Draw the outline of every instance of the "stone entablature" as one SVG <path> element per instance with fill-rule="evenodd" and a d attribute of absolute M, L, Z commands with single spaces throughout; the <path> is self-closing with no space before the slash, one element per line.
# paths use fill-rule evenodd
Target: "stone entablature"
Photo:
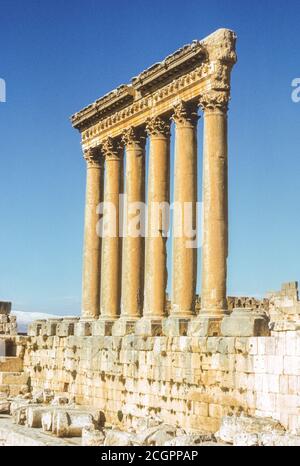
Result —
<path fill-rule="evenodd" d="M 122 85 L 87 107 L 72 116 L 72 123 L 75 128 L 79 129 L 82 135 L 83 149 L 100 144 L 102 140 L 109 136 L 113 137 L 121 136 L 124 127 L 137 126 L 142 125 L 147 117 L 171 113 L 175 100 L 191 101 L 207 94 L 211 95 L 214 101 L 228 100 L 230 89 L 230 71 L 236 60 L 235 45 L 236 37 L 233 31 L 225 29 L 220 29 L 202 41 L 197 40 L 175 52 L 160 63 L 155 64 L 132 79 L 131 83 Z M 211 91 L 218 92 L 218 96 Z"/>

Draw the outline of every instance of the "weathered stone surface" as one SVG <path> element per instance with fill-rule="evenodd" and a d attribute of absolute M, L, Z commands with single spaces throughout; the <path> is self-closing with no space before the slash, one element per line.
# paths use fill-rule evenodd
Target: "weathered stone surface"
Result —
<path fill-rule="evenodd" d="M 128 433 L 114 429 L 107 432 L 105 437 L 104 446 L 130 446 L 134 445 L 134 441 L 132 435 Z"/>
<path fill-rule="evenodd" d="M 269 418 L 264 418 L 241 416 L 240 417 L 234 416 L 226 416 L 222 418 L 222 422 L 219 431 L 215 433 L 216 438 L 228 443 L 244 444 L 242 445 L 258 444 L 258 434 L 277 431 L 278 432 L 284 432 L 283 426 L 276 420 Z"/>
<path fill-rule="evenodd" d="M 137 434 L 136 439 L 137 443 L 141 445 L 157 445 L 157 446 L 166 444 L 165 442 L 169 441 L 175 437 L 178 429 L 174 426 L 170 425 L 162 424 L 161 425 L 150 427 L 141 432 Z"/>
<path fill-rule="evenodd" d="M 270 332 L 268 324 L 269 322 L 265 313 L 261 311 L 250 309 L 240 308 L 242 309 L 234 309 L 230 316 L 225 316 L 222 321 L 221 326 L 221 332 L 223 336 L 241 337 L 262 336 L 266 336 L 270 335 Z"/>
<path fill-rule="evenodd" d="M 105 435 L 103 431 L 101 430 L 96 430 L 93 425 L 92 427 L 84 427 L 82 430 L 82 441 L 81 445 L 84 446 L 100 446 L 104 444 L 105 439 Z"/>
<path fill-rule="evenodd" d="M 216 441 L 213 435 L 206 433 L 199 433 L 195 434 L 189 434 L 178 436 L 177 436 L 171 440 L 164 442 L 164 446 L 191 446 L 202 445 L 204 441 L 205 442 L 211 442 L 213 446 L 216 442 Z"/>
<path fill-rule="evenodd" d="M 10 401 L 5 398 L 7 397 L 0 397 L 0 413 L 5 413 L 5 414 L 10 412 Z"/>

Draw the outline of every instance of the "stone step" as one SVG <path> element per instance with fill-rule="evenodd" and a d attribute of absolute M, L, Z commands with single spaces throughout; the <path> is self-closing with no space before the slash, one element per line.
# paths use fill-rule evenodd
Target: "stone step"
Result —
<path fill-rule="evenodd" d="M 19 372 L 4 372 L 0 371 L 0 385 L 5 385 L 5 384 L 9 385 L 13 384 L 14 385 L 26 385 L 28 382 L 29 377 L 28 377 L 27 373 L 18 371 Z"/>
<path fill-rule="evenodd" d="M 23 361 L 22 359 L 18 357 L 13 357 L 4 356 L 0 357 L 0 372 L 17 372 L 22 371 L 23 367 Z"/>

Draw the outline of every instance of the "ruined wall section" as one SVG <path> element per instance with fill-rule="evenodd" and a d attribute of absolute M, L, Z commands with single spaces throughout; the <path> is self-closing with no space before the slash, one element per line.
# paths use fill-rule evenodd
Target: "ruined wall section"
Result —
<path fill-rule="evenodd" d="M 191 430 L 197 429 L 214 431 L 218 429 L 222 416 L 233 413 L 245 413 L 250 415 L 272 417 L 279 420 L 289 430 L 300 429 L 300 331 L 273 332 L 272 336 L 236 338 L 232 337 L 142 337 L 130 335 L 124 337 L 100 336 L 78 336 L 75 324 L 75 335 L 65 336 L 50 336 L 40 329 L 37 337 L 31 327 L 31 336 L 19 346 L 19 352 L 24 351 L 24 369 L 29 373 L 32 388 L 49 388 L 57 392 L 69 392 L 78 403 L 98 407 L 104 411 L 109 422 L 129 428 L 139 418 L 149 414 L 159 415 L 164 421 Z"/>

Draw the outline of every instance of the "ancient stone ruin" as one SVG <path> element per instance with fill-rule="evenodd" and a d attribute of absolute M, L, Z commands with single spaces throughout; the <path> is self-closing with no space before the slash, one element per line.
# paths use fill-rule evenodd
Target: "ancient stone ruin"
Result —
<path fill-rule="evenodd" d="M 249 297 L 228 297 L 226 291 L 228 243 L 227 114 L 230 95 L 230 75 L 236 60 L 235 33 L 221 28 L 203 40 L 187 45 L 74 115 L 71 122 L 80 132 L 87 173 L 84 243 L 82 313 L 80 317 L 39 320 L 31 323 L 27 336 L 16 335 L 15 321 L 9 316 L 9 305 L 0 306 L 0 391 L 0 411 L 7 414 L 0 418 L 0 441 L 4 444 L 25 444 L 144 445 L 232 444 L 237 445 L 287 445 L 300 443 L 300 306 L 297 282 L 291 282 L 261 300 Z M 197 123 L 202 110 L 204 120 L 203 143 L 203 227 L 201 296 L 196 296 L 197 248 L 187 246 L 192 237 L 184 230 L 172 238 L 172 291 L 170 300 L 167 295 L 167 250 L 162 217 L 155 226 L 154 204 L 176 202 L 172 224 L 181 224 L 184 205 L 190 204 L 190 221 L 194 229 L 196 224 L 198 146 Z M 144 235 L 120 234 L 123 224 L 115 219 L 125 209 L 125 225 L 133 216 L 130 206 L 146 200 L 148 208 Z M 114 208 L 106 213 L 110 225 L 114 224 L 114 235 L 99 235 L 99 205 L 104 201 Z M 174 200 L 170 196 L 171 122 L 174 128 L 175 145 L 174 166 Z M 127 195 L 127 204 L 122 204 L 120 193 Z"/>

